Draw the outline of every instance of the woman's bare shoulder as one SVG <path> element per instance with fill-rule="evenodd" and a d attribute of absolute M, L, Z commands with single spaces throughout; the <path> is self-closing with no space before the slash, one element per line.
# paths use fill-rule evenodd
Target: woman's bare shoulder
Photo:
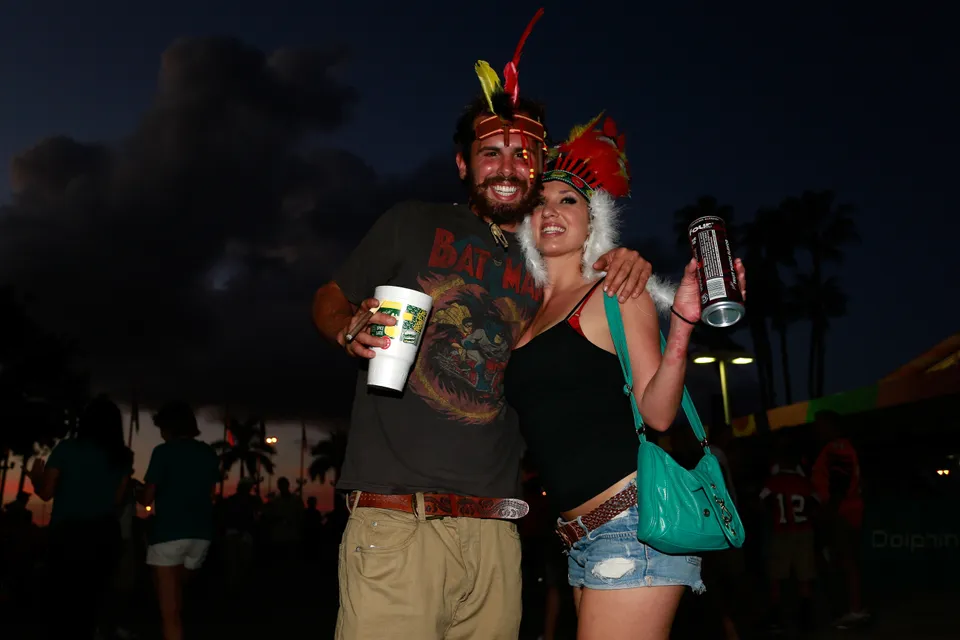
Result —
<path fill-rule="evenodd" d="M 640 330 L 649 330 L 651 326 L 659 330 L 659 316 L 657 312 L 655 304 L 649 293 L 645 292 L 635 299 L 629 299 L 620 305 L 625 328 L 627 330 L 634 328 Z"/>

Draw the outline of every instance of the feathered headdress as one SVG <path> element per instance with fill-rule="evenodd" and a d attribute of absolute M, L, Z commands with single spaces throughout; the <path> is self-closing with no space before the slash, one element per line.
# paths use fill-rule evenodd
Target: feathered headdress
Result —
<path fill-rule="evenodd" d="M 526 148 L 526 137 L 530 137 L 544 144 L 546 134 L 544 125 L 533 118 L 515 112 L 519 99 L 518 68 L 524 45 L 534 26 L 544 13 L 542 7 L 531 20 L 520 39 L 512 59 L 504 68 L 504 76 L 505 84 L 501 84 L 499 76 L 486 61 L 480 60 L 475 64 L 475 70 L 478 77 L 491 114 L 490 118 L 481 118 L 474 127 L 477 141 L 502 133 L 508 145 L 511 132 L 520 135 Z"/>
<path fill-rule="evenodd" d="M 598 126 L 604 114 L 602 113 L 585 125 L 574 127 L 567 140 L 551 150 L 551 154 L 543 176 L 543 182 L 561 181 L 575 189 L 588 201 L 590 217 L 590 230 L 583 247 L 582 268 L 583 277 L 589 281 L 605 275 L 594 271 L 593 266 L 600 257 L 618 245 L 620 218 L 616 199 L 630 196 L 630 173 L 625 151 L 625 137 L 617 131 L 615 122 L 610 118 L 604 119 L 602 126 Z M 518 233 L 528 269 L 538 285 L 543 286 L 548 282 L 546 267 L 533 239 L 531 216 L 527 215 Z M 650 278 L 646 287 L 660 311 L 669 310 L 676 288 L 667 280 L 655 275 Z"/>
<path fill-rule="evenodd" d="M 572 186 L 590 201 L 598 190 L 602 190 L 614 198 L 629 197 L 630 185 L 629 165 L 625 152 L 625 136 L 617 131 L 616 123 L 610 118 L 605 118 L 601 128 L 597 127 L 604 114 L 602 113 L 585 125 L 574 127 L 568 139 L 554 149 L 544 174 L 543 181 L 559 180 Z"/>

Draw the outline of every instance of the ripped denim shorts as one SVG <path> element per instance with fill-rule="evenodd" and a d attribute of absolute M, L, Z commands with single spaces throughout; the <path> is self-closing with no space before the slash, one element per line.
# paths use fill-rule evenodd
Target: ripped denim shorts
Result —
<path fill-rule="evenodd" d="M 634 505 L 574 543 L 568 552 L 568 581 L 571 586 L 602 590 L 625 589 L 641 587 L 683 585 L 690 587 L 696 593 L 702 593 L 705 589 L 701 576 L 701 558 L 696 556 L 684 556 L 664 554 L 638 541 L 636 534 L 638 523 L 638 510 Z"/>

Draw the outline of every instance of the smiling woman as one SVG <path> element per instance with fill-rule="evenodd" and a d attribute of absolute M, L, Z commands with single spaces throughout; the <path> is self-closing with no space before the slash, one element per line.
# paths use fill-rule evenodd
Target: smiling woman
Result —
<path fill-rule="evenodd" d="M 545 184 L 543 190 L 542 223 L 532 227 L 533 239 L 541 255 L 546 257 L 570 254 L 582 254 L 582 248 L 590 226 L 588 202 L 579 192 L 561 181 L 550 181 Z"/>
<path fill-rule="evenodd" d="M 663 432 L 671 426 L 680 406 L 689 338 L 700 311 L 694 263 L 690 262 L 670 307 L 674 311 L 666 350 L 661 358 L 659 320 L 650 288 L 635 301 L 612 303 L 622 321 L 618 334 L 630 347 L 614 346 L 614 335 L 606 315 L 609 297 L 593 294 L 606 279 L 594 269 L 598 257 L 616 244 L 617 220 L 615 199 L 629 195 L 629 169 L 624 152 L 624 140 L 612 120 L 599 116 L 584 127 L 576 127 L 568 140 L 555 149 L 544 173 L 543 200 L 524 221 L 520 234 L 528 267 L 543 287 L 543 305 L 515 348 L 505 374 L 506 397 L 519 415 L 520 427 L 553 509 L 562 517 L 556 528 L 568 550 L 568 576 L 580 617 L 577 637 L 615 639 L 642 637 L 659 640 L 669 637 L 672 621 L 685 587 L 703 592 L 699 557 L 662 553 L 636 538 L 640 520 L 638 492 L 651 489 L 647 483 L 638 485 L 636 411 L 648 427 Z M 622 370 L 618 353 L 630 361 Z"/>

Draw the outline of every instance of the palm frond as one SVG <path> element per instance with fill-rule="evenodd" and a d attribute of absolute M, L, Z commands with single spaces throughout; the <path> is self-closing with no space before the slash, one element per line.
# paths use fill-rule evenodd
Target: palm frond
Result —
<path fill-rule="evenodd" d="M 221 453 L 232 448 L 229 442 L 223 440 L 219 440 L 221 441 L 216 441 L 210 444 L 213 449 L 219 453 Z"/>
<path fill-rule="evenodd" d="M 310 479 L 322 482 L 330 469 L 334 469 L 334 483 L 338 480 L 346 456 L 347 438 L 347 433 L 338 429 L 328 432 L 328 437 L 314 444 L 311 448 L 311 454 L 314 458 L 309 467 Z"/>
<path fill-rule="evenodd" d="M 273 475 L 275 471 L 275 465 L 272 459 L 266 456 L 260 456 L 259 460 L 261 468 L 268 474 Z"/>

